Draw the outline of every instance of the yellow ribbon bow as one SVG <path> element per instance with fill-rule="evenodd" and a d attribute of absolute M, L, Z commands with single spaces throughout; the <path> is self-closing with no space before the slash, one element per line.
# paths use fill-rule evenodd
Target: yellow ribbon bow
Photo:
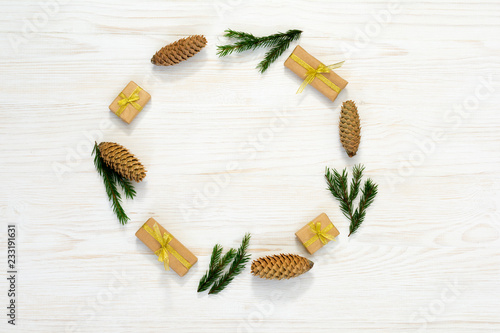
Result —
<path fill-rule="evenodd" d="M 157 223 L 155 223 L 152 230 L 146 223 L 143 227 L 154 239 L 160 243 L 161 247 L 155 253 L 158 257 L 158 261 L 163 262 L 165 270 L 169 270 L 169 253 L 173 255 L 177 259 L 187 268 L 190 269 L 192 265 L 186 260 L 169 244 L 173 237 L 166 232 L 162 235 Z"/>
<path fill-rule="evenodd" d="M 304 244 L 305 247 L 309 247 L 311 245 L 316 241 L 319 239 L 322 243 L 324 246 L 328 241 L 336 239 L 335 238 L 335 237 L 329 234 L 327 234 L 328 231 L 332 229 L 333 225 L 331 224 L 330 224 L 323 229 L 321 229 L 321 222 L 316 222 L 318 223 L 311 222 L 310 225 L 311 230 L 315 233 L 315 236 L 314 236 L 305 243 Z"/>
<path fill-rule="evenodd" d="M 292 53 L 290 57 L 300 65 L 307 70 L 306 77 L 305 79 L 299 88 L 296 94 L 302 93 L 306 86 L 310 84 L 316 78 L 320 79 L 323 82 L 329 87 L 334 90 L 339 94 L 341 90 L 339 87 L 322 75 L 322 73 L 328 73 L 332 70 L 341 67 L 345 61 L 340 62 L 327 66 L 321 63 L 320 64 L 317 69 L 315 69 L 297 56 Z"/>
<path fill-rule="evenodd" d="M 123 112 L 127 106 L 129 104 L 130 104 L 136 109 L 141 112 L 142 106 L 135 102 L 140 99 L 139 94 L 139 92 L 143 89 L 138 86 L 135 89 L 128 98 L 122 91 L 119 95 L 122 99 L 117 103 L 120 107 L 116 113 L 116 115 L 120 116 Z"/>

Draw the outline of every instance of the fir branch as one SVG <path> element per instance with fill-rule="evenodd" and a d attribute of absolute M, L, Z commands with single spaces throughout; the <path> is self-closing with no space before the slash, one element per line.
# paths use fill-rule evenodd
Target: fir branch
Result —
<path fill-rule="evenodd" d="M 359 193 L 361 182 L 361 178 L 362 178 L 365 167 L 361 165 L 355 165 L 353 168 L 353 177 L 351 181 L 351 184 L 349 194 L 349 199 L 351 202 L 355 200 Z"/>
<path fill-rule="evenodd" d="M 241 273 L 250 259 L 250 254 L 246 254 L 251 236 L 248 232 L 244 237 L 241 245 L 237 251 L 235 255 L 229 270 L 216 281 L 210 290 L 208 294 L 216 294 L 224 289 L 231 283 L 235 276 Z"/>
<path fill-rule="evenodd" d="M 217 46 L 218 51 L 217 54 L 220 58 L 234 53 L 238 53 L 259 48 L 263 48 L 272 47 L 266 54 L 264 58 L 257 67 L 262 74 L 264 72 L 269 68 L 270 64 L 277 60 L 277 58 L 283 54 L 290 45 L 290 43 L 300 38 L 302 31 L 300 30 L 289 30 L 283 34 L 279 32 L 272 35 L 261 37 L 257 37 L 248 33 L 235 31 L 230 29 L 227 29 L 224 36 L 228 38 L 237 39 L 237 41 L 233 44 Z"/>
<path fill-rule="evenodd" d="M 216 244 L 213 249 L 209 266 L 210 270 L 213 270 L 219 265 L 221 256 L 222 254 L 223 248 L 220 244 Z"/>
<path fill-rule="evenodd" d="M 131 199 L 132 199 L 136 196 L 136 192 L 133 185 L 131 181 L 119 175 L 118 173 L 114 172 L 114 174 L 116 177 L 116 179 L 120 185 L 122 189 L 125 194 L 126 198 Z"/>
<path fill-rule="evenodd" d="M 200 280 L 197 291 L 201 292 L 207 289 L 211 285 L 207 283 L 209 279 L 210 278 L 215 275 L 215 268 L 220 264 L 220 260 L 222 253 L 223 249 L 221 245 L 220 244 L 216 244 L 213 249 L 211 257 L 209 266 L 209 270 L 207 270 L 205 274 Z"/>
<path fill-rule="evenodd" d="M 233 44 L 217 46 L 218 50 L 217 54 L 221 57 L 226 56 L 233 53 L 233 52 L 238 53 L 249 50 L 253 50 L 261 47 L 265 47 L 272 46 L 279 42 L 284 34 L 277 34 L 269 36 L 263 37 L 255 37 L 254 35 L 247 33 L 234 31 L 230 29 L 227 29 L 224 37 L 231 38 L 239 40 Z"/>
<path fill-rule="evenodd" d="M 246 40 L 246 41 L 254 39 L 255 40 L 258 38 L 253 35 L 248 33 L 243 32 L 235 31 L 231 29 L 226 29 L 225 32 L 224 37 L 229 38 L 235 39 Z"/>
<path fill-rule="evenodd" d="M 364 187 L 362 191 L 362 195 L 360 200 L 358 209 L 354 213 L 353 217 L 354 217 L 353 221 L 350 226 L 350 230 L 349 237 L 353 233 L 355 233 L 364 220 L 366 215 L 366 210 L 373 202 L 378 192 L 378 185 L 374 183 L 370 178 L 364 183 Z"/>
<path fill-rule="evenodd" d="M 102 176 L 108 198 L 112 203 L 112 207 L 115 214 L 117 215 L 118 219 L 122 225 L 126 224 L 130 220 L 121 205 L 121 195 L 118 191 L 117 185 L 118 179 L 122 177 L 107 166 L 102 159 L 100 151 L 96 142 L 92 154 L 96 156 L 94 156 L 94 164 L 98 173 Z M 130 183 L 130 188 L 126 191 L 124 190 L 127 196 L 132 194 L 135 195 L 135 191 Z M 119 182 L 123 188 L 123 183 Z"/>
<path fill-rule="evenodd" d="M 285 39 L 270 50 L 265 55 L 264 59 L 258 64 L 257 69 L 262 73 L 264 73 L 274 61 L 275 61 L 290 47 L 290 43 L 300 38 L 301 30 L 298 34 L 294 35 L 290 38 Z M 288 33 L 293 30 L 289 30 Z M 298 31 L 300 30 L 295 30 Z"/>
<path fill-rule="evenodd" d="M 197 291 L 200 292 L 207 290 L 222 274 L 227 265 L 229 264 L 236 254 L 236 249 L 231 249 L 221 258 L 222 253 L 223 249 L 220 244 L 216 244 L 213 249 L 209 267 L 209 269 L 201 279 L 199 283 Z"/>
<path fill-rule="evenodd" d="M 347 193 L 348 174 L 346 169 L 343 170 L 341 175 L 337 170 L 333 169 L 333 175 L 330 169 L 326 168 L 325 177 L 327 181 L 329 188 L 328 188 L 333 195 L 340 203 L 340 207 L 342 212 L 348 219 L 352 220 L 353 216 L 352 207 L 352 200 L 349 200 L 349 197 Z"/>
<path fill-rule="evenodd" d="M 335 168 L 333 171 L 326 167 L 325 176 L 328 186 L 328 188 L 334 197 L 339 201 L 341 211 L 350 221 L 349 236 L 357 230 L 364 220 L 366 215 L 366 210 L 373 202 L 375 197 L 378 192 L 378 185 L 374 183 L 371 179 L 365 181 L 358 207 L 354 212 L 353 209 L 353 203 L 359 193 L 361 185 L 361 181 L 365 167 L 361 165 L 355 165 L 353 168 L 353 178 L 352 178 L 349 190 L 348 189 L 348 174 L 346 169 L 343 170 L 341 175 Z"/>

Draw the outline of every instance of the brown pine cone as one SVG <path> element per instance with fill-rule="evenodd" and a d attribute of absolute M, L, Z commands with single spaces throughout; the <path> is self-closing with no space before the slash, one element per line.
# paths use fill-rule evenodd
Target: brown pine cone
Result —
<path fill-rule="evenodd" d="M 137 158 L 124 147 L 116 143 L 108 142 L 101 142 L 99 145 L 101 156 L 106 165 L 128 180 L 132 180 L 139 182 L 143 180 L 146 175 L 146 171 L 144 167 Z"/>
<path fill-rule="evenodd" d="M 353 101 L 349 100 L 344 102 L 341 109 L 340 122 L 339 121 L 340 139 L 341 143 L 349 157 L 355 156 L 359 146 L 360 142 L 360 121 L 356 105 Z"/>
<path fill-rule="evenodd" d="M 182 61 L 186 60 L 194 55 L 199 52 L 202 48 L 206 46 L 207 40 L 203 35 L 194 35 L 189 37 L 181 39 L 166 46 L 162 48 L 152 57 L 151 62 L 156 65 L 161 66 L 168 66 L 177 64 Z"/>
<path fill-rule="evenodd" d="M 253 261 L 251 267 L 251 271 L 254 276 L 258 276 L 267 279 L 289 279 L 300 275 L 308 271 L 313 267 L 314 263 L 307 259 L 298 255 L 290 254 L 277 254 L 279 255 L 266 256 Z"/>

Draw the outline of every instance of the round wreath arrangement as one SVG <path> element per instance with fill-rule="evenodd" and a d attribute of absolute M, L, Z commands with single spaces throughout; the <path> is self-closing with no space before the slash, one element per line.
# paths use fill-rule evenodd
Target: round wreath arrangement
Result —
<path fill-rule="evenodd" d="M 93 153 L 95 166 L 102 179 L 113 210 L 121 224 L 125 224 L 130 220 L 121 205 L 122 197 L 119 187 L 127 199 L 132 199 L 137 195 L 132 182 L 141 182 L 146 176 L 146 170 L 137 157 L 119 144 L 111 142 L 95 143 Z M 350 222 L 349 236 L 357 231 L 365 218 L 367 209 L 372 203 L 378 191 L 378 185 L 369 178 L 362 184 L 364 165 L 354 165 L 352 172 L 352 177 L 350 181 L 347 169 L 340 171 L 326 167 L 325 177 L 329 190 L 338 201 L 341 211 Z M 297 92 L 301 93 L 310 84 L 333 102 L 348 83 L 332 70 L 342 66 L 345 62 L 340 62 L 326 66 L 298 45 L 283 64 L 303 80 Z M 162 262 L 166 270 L 172 269 L 180 276 L 184 276 L 197 261 L 197 257 L 176 238 L 151 217 L 136 233 L 137 237 L 158 256 L 158 261 Z M 217 47 L 219 57 L 260 48 L 268 49 L 262 61 L 256 66 L 262 74 L 289 48 L 290 44 L 300 38 L 302 31 L 296 30 L 260 37 L 248 33 L 227 29 L 223 35 L 234 43 Z M 208 270 L 200 280 L 197 292 L 209 290 L 209 294 L 219 293 L 243 270 L 250 259 L 248 252 L 250 234 L 245 234 L 239 249 L 231 249 L 224 254 L 221 244 L 216 244 L 213 249 Z M 310 270 L 314 264 L 308 259 L 295 254 L 276 254 L 253 260 L 250 272 L 255 276 L 266 279 L 287 279 L 296 277 Z M 156 52 L 151 59 L 152 64 L 159 66 L 169 66 L 176 65 L 196 55 L 206 46 L 208 40 L 202 35 L 193 35 L 179 40 L 167 45 Z M 340 233 L 325 213 L 323 213 L 297 231 L 296 236 L 311 255 L 337 237 Z M 149 93 L 132 81 L 124 88 L 110 105 L 110 110 L 125 122 L 130 123 L 151 99 Z M 349 100 L 342 103 L 339 119 L 339 135 L 341 144 L 349 157 L 355 156 L 359 147 L 361 136 L 360 117 L 355 103 Z M 355 209 L 354 204 L 357 199 L 359 203 Z"/>

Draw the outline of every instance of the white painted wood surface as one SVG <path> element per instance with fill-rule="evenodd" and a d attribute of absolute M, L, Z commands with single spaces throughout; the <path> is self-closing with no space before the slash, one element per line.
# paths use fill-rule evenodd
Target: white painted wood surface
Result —
<path fill-rule="evenodd" d="M 1 313 L 1 332 L 358 332 L 500 332 L 500 153 L 500 59 L 500 3 L 496 1 L 431 1 L 419 2 L 351 1 L 129 1 L 2 0 L 0 4 L 2 110 L 0 114 L 0 208 L 2 253 L 6 253 L 6 224 L 18 225 L 18 326 L 7 325 L 5 313 Z M 301 95 L 294 95 L 301 81 L 283 66 L 285 55 L 263 76 L 254 69 L 265 51 L 220 58 L 215 55 L 223 30 L 229 27 L 262 35 L 293 28 L 305 30 L 299 44 L 325 63 L 348 60 L 337 72 L 351 83 L 334 104 L 310 87 Z M 283 252 L 303 254 L 317 263 L 309 273 L 292 281 L 263 281 L 251 276 L 248 269 L 217 297 L 196 293 L 196 285 L 206 269 L 212 245 L 237 246 L 245 232 L 252 232 L 251 257 Z M 137 155 L 149 170 L 145 181 L 137 186 L 137 198 L 124 204 L 133 221 L 122 227 L 114 217 L 90 155 L 92 141 L 118 141 Z M 368 175 L 380 184 L 380 193 L 356 236 L 347 238 L 348 223 L 323 183 L 324 166 L 339 168 L 365 163 Z M 184 279 L 164 270 L 150 251 L 134 237 L 135 231 L 152 215 L 199 257 L 199 262 Z M 206 34 L 209 44 L 200 54 L 175 68 L 155 68 L 148 61 L 157 48 L 189 34 Z M 341 232 L 338 241 L 309 257 L 293 233 L 323 211 L 327 213 Z M 108 111 L 108 104 L 131 79 L 150 92 L 153 100 L 129 127 Z M 337 129 L 340 103 L 348 98 L 357 101 L 362 122 L 362 141 L 358 155 L 350 160 L 340 146 Z M 0 282 L 3 312 L 7 303 L 5 277 Z M 7 270 L 2 258 L 1 273 Z"/>

